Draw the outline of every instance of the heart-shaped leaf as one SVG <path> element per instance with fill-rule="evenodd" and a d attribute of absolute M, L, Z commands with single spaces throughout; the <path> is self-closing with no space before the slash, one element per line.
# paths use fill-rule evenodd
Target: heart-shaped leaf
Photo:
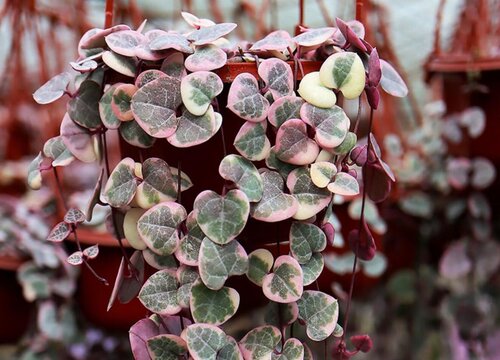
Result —
<path fill-rule="evenodd" d="M 384 201 L 390 193 L 392 186 L 391 180 L 388 176 L 386 171 L 384 171 L 384 168 L 378 164 L 368 164 L 363 167 L 363 177 L 368 180 L 366 187 L 367 191 L 367 194 L 371 200 L 377 203 Z"/>
<path fill-rule="evenodd" d="M 125 141 L 133 146 L 141 148 L 148 148 L 154 145 L 156 139 L 147 134 L 142 128 L 136 121 L 130 121 L 128 122 L 122 123 L 119 129 L 120 134 Z"/>
<path fill-rule="evenodd" d="M 273 256 L 271 252 L 265 249 L 257 249 L 248 255 L 248 269 L 246 274 L 249 280 L 258 286 L 262 286 L 263 279 L 270 271 L 272 267 L 274 260 Z"/>
<path fill-rule="evenodd" d="M 321 162 L 316 162 L 311 165 L 310 171 L 311 179 L 314 184 L 315 185 L 320 188 L 325 188 L 330 183 L 337 172 L 337 168 L 333 163 L 326 161 L 319 161 Z"/>
<path fill-rule="evenodd" d="M 106 46 L 105 37 L 115 32 L 127 30 L 130 30 L 130 27 L 126 25 L 121 24 L 104 29 L 94 28 L 87 31 L 82 37 L 80 41 L 78 46 L 79 52 L 83 49 L 87 49 L 102 48 Z"/>
<path fill-rule="evenodd" d="M 293 256 L 300 264 L 304 264 L 310 260 L 313 253 L 323 251 L 326 247 L 326 237 L 323 231 L 316 225 L 308 223 L 294 222 L 291 227 L 289 236 L 290 242 L 290 250 Z"/>
<path fill-rule="evenodd" d="M 49 234 L 47 238 L 48 241 L 56 242 L 60 242 L 64 240 L 68 237 L 71 232 L 71 226 L 64 222 L 60 222 L 53 227 Z"/>
<path fill-rule="evenodd" d="M 249 73 L 240 73 L 234 80 L 229 90 L 227 101 L 227 107 L 242 119 L 253 122 L 260 122 L 266 118 L 269 107 L 269 101 L 260 93 L 257 81 L 254 76 Z"/>
<path fill-rule="evenodd" d="M 210 26 L 203 27 L 190 33 L 188 36 L 188 40 L 193 41 L 193 44 L 197 46 L 202 45 L 208 44 L 215 41 L 220 38 L 228 34 L 238 26 L 233 23 L 221 23 Z"/>
<path fill-rule="evenodd" d="M 97 244 L 88 247 L 83 250 L 83 255 L 89 259 L 94 259 L 98 256 L 99 252 L 99 248 Z"/>
<path fill-rule="evenodd" d="M 197 46 L 195 50 L 194 54 L 187 57 L 184 64 L 187 69 L 192 72 L 201 71 L 209 71 L 214 70 L 220 68 L 226 64 L 227 58 L 227 54 L 221 49 L 215 45 L 211 44 L 209 44 L 202 46 Z"/>
<path fill-rule="evenodd" d="M 318 291 L 306 290 L 303 294 L 301 299 L 297 302 L 299 309 L 299 318 L 306 323 L 306 332 L 309 338 L 314 341 L 321 341 L 329 337 L 333 332 L 337 323 L 338 317 L 338 303 L 336 299 L 328 295 Z"/>
<path fill-rule="evenodd" d="M 190 307 L 193 318 L 196 323 L 204 323 L 216 325 L 221 325 L 231 318 L 236 312 L 238 308 L 240 300 L 240 297 L 237 291 L 228 287 L 224 287 L 218 290 L 212 290 L 206 287 L 201 281 L 197 281 L 191 288 Z"/>
<path fill-rule="evenodd" d="M 282 336 L 280 330 L 273 326 L 264 326 L 258 327 L 250 331 L 243 337 L 239 343 L 240 349 L 245 360 L 271 360 L 272 354 L 280 341 Z"/>
<path fill-rule="evenodd" d="M 76 251 L 67 257 L 66 262 L 71 265 L 73 266 L 77 266 L 82 264 L 83 262 L 83 253 L 80 251 Z"/>
<path fill-rule="evenodd" d="M 135 59 L 128 57 L 120 55 L 111 51 L 105 51 L 102 56 L 103 62 L 110 68 L 114 70 L 120 74 L 124 75 L 128 77 L 135 77 L 136 69 L 136 64 Z"/>
<path fill-rule="evenodd" d="M 227 336 L 227 339 L 228 343 L 218 352 L 217 356 L 217 360 L 243 360 L 243 357 L 239 348 L 238 344 L 235 339 L 230 336 Z"/>
<path fill-rule="evenodd" d="M 149 355 L 152 360 L 177 360 L 181 356 L 187 353 L 187 346 L 184 340 L 176 335 L 166 334 L 162 334 L 149 338 L 147 341 L 147 346 Z"/>
<path fill-rule="evenodd" d="M 479 137 L 484 131 L 486 124 L 486 116 L 483 110 L 479 107 L 470 107 L 462 112 L 461 117 L 460 115 L 459 121 L 460 125 L 467 128 L 469 136 L 473 138 Z"/>
<path fill-rule="evenodd" d="M 268 155 L 270 151 L 270 142 L 266 135 L 267 125 L 267 121 L 262 121 L 257 123 L 246 121 L 237 133 L 233 144 L 238 152 L 247 159 L 253 161 L 259 161 L 265 159 Z"/>
<path fill-rule="evenodd" d="M 275 99 L 278 99 L 285 96 L 289 96 L 294 94 L 294 79 L 291 67 L 285 61 L 275 58 L 269 58 L 261 62 L 258 68 L 258 73 Z"/>
<path fill-rule="evenodd" d="M 312 163 L 317 157 L 319 153 L 319 148 L 316 142 L 308 137 L 306 124 L 301 119 L 290 119 L 285 122 L 278 130 L 276 137 L 276 144 L 275 148 L 278 159 L 293 165 L 306 165 Z"/>
<path fill-rule="evenodd" d="M 149 49 L 157 51 L 162 50 L 173 49 L 185 53 L 192 54 L 193 50 L 190 46 L 188 41 L 184 35 L 174 32 L 168 32 L 156 30 L 156 34 L 149 44 Z"/>
<path fill-rule="evenodd" d="M 143 209 L 147 209 L 164 201 L 172 201 L 176 199 L 177 193 L 177 184 L 174 180 L 170 168 L 166 162 L 159 158 L 149 158 L 144 161 L 142 168 L 143 182 L 137 187 L 137 191 L 135 199 L 138 205 Z"/>
<path fill-rule="evenodd" d="M 302 167 L 294 170 L 290 173 L 287 179 L 287 186 L 291 193 L 298 201 L 298 209 L 292 218 L 299 220 L 305 220 L 315 215 L 326 207 L 329 203 L 331 199 L 331 193 L 326 189 L 320 188 L 314 185 L 310 176 L 308 169 Z"/>
<path fill-rule="evenodd" d="M 270 169 L 274 169 L 278 171 L 281 176 L 285 179 L 287 178 L 291 171 L 299 167 L 282 161 L 277 157 L 276 152 L 275 146 L 273 146 L 270 150 L 269 156 L 265 159 L 266 163 L 266 166 Z"/>
<path fill-rule="evenodd" d="M 480 157 L 478 157 L 472 160 L 472 171 L 473 173 L 471 181 L 472 186 L 476 189 L 481 190 L 486 188 L 490 186 L 494 181 L 496 177 L 496 168 L 490 160 Z"/>
<path fill-rule="evenodd" d="M 404 81 L 398 73 L 388 62 L 384 60 L 380 60 L 382 74 L 380 84 L 383 90 L 389 94 L 393 96 L 400 97 L 405 97 L 408 93 L 408 89 Z"/>
<path fill-rule="evenodd" d="M 144 130 L 149 135 L 158 138 L 164 138 L 170 136 L 175 132 L 177 125 L 177 120 L 175 111 L 181 102 L 180 80 L 169 76 L 165 76 L 152 81 L 145 85 L 136 92 L 132 98 L 131 107 L 137 122 Z"/>
<path fill-rule="evenodd" d="M 138 231 L 141 238 L 152 251 L 160 255 L 168 255 L 173 254 L 177 247 L 179 240 L 178 227 L 180 223 L 186 219 L 187 215 L 186 211 L 182 205 L 174 202 L 163 202 L 153 207 L 142 215 L 137 224 Z"/>
<path fill-rule="evenodd" d="M 372 259 L 375 255 L 376 251 L 376 245 L 374 239 L 368 226 L 364 218 L 360 229 L 354 229 L 350 231 L 348 238 L 350 247 L 354 254 L 355 254 L 362 260 L 368 261 Z"/>
<path fill-rule="evenodd" d="M 53 102 L 63 96 L 69 83 L 71 80 L 71 75 L 67 72 L 63 72 L 53 77 L 34 92 L 33 96 L 34 100 L 39 104 L 48 104 Z"/>
<path fill-rule="evenodd" d="M 302 98 L 295 96 L 287 96 L 277 99 L 270 107 L 268 113 L 268 120 L 274 127 L 278 128 L 286 121 L 290 119 L 299 119 L 301 106 L 304 104 L 304 100 Z"/>
<path fill-rule="evenodd" d="M 181 309 L 178 303 L 177 296 L 178 283 L 175 270 L 165 269 L 157 272 L 150 276 L 143 285 L 138 297 L 142 304 L 149 310 L 162 315 L 172 315 L 178 313 Z"/>
<path fill-rule="evenodd" d="M 261 173 L 263 185 L 263 192 L 262 199 L 252 207 L 252 217 L 258 220 L 268 222 L 278 222 L 294 216 L 298 208 L 298 201 L 291 195 L 283 193 L 284 185 L 284 180 L 277 172 L 271 171 L 265 171 Z"/>
<path fill-rule="evenodd" d="M 197 71 L 199 72 L 192 73 L 182 78 L 181 85 L 181 91 L 182 101 L 184 105 L 191 114 L 198 116 L 205 114 L 214 98 L 222 92 L 223 88 L 223 83 L 219 76 L 214 73 L 207 71 Z"/>
<path fill-rule="evenodd" d="M 114 207 L 123 207 L 129 204 L 132 200 L 136 192 L 137 186 L 137 182 L 134 171 L 135 167 L 135 162 L 130 158 L 124 158 L 115 168 L 110 175 L 110 176 L 106 183 L 102 197 L 105 202 Z"/>
<path fill-rule="evenodd" d="M 293 338 L 289 338 L 285 343 L 283 348 L 280 354 L 272 354 L 272 360 L 304 360 L 304 347 L 301 342 L 297 339 Z"/>
<path fill-rule="evenodd" d="M 213 137 L 219 128 L 215 114 L 211 105 L 210 105 L 207 111 L 201 116 L 196 116 L 192 114 L 186 109 L 184 109 L 181 117 L 178 117 L 178 125 L 175 133 L 167 138 L 168 142 L 174 146 L 181 148 L 190 147 L 204 143 Z"/>
<path fill-rule="evenodd" d="M 248 269 L 248 257 L 244 249 L 237 241 L 233 241 L 226 245 L 219 245 L 205 237 L 200 248 L 198 261 L 199 263 L 200 276 L 203 282 L 209 289 L 216 290 L 222 288 L 226 280 L 231 276 L 245 274 Z"/>
<path fill-rule="evenodd" d="M 335 93 L 329 89 L 325 86 L 320 78 L 320 72 L 311 72 L 303 77 L 299 85 L 298 92 L 303 99 L 309 103 L 320 108 L 330 108 L 335 105 L 337 99 Z"/>
<path fill-rule="evenodd" d="M 60 133 L 64 144 L 71 153 L 80 161 L 89 163 L 98 160 L 94 149 L 91 133 L 88 130 L 78 125 L 71 119 L 67 113 L 66 113 L 60 125 Z"/>
<path fill-rule="evenodd" d="M 69 117 L 77 124 L 90 130 L 95 130 L 102 126 L 99 113 L 99 102 L 102 93 L 100 85 L 93 81 L 87 80 L 80 85 L 78 92 L 68 103 L 67 109 Z"/>
<path fill-rule="evenodd" d="M 284 255 L 277 258 L 274 264 L 273 272 L 264 277 L 262 288 L 265 296 L 273 301 L 281 303 L 288 303 L 299 300 L 302 295 L 303 289 L 303 276 L 301 268 L 298 262 L 293 257 L 286 255 Z"/>
<path fill-rule="evenodd" d="M 123 31 L 117 31 L 110 34 L 105 37 L 106 43 L 111 50 L 116 53 L 124 56 L 131 57 L 135 55 L 135 49 L 140 43 L 147 41 L 144 35 L 136 31 L 132 30 L 125 30 Z"/>
<path fill-rule="evenodd" d="M 333 148 L 339 146 L 345 139 L 349 130 L 350 120 L 341 107 L 335 106 L 325 109 L 306 103 L 302 106 L 300 111 L 301 119 L 307 124 L 314 128 L 316 132 L 315 137 L 316 142 L 321 146 L 325 148 Z"/>
<path fill-rule="evenodd" d="M 160 70 L 166 74 L 172 77 L 176 78 L 181 79 L 187 75 L 187 73 L 184 64 L 184 54 L 176 52 L 167 57 L 163 62 Z"/>
<path fill-rule="evenodd" d="M 290 34 L 284 30 L 278 30 L 270 33 L 264 38 L 254 43 L 250 49 L 250 51 L 284 51 L 291 47 L 292 43 Z"/>
<path fill-rule="evenodd" d="M 304 287 L 313 283 L 318 279 L 322 272 L 324 267 L 324 262 L 323 255 L 318 252 L 312 254 L 312 257 L 305 263 L 301 264 L 303 275 L 303 281 Z"/>
<path fill-rule="evenodd" d="M 85 214 L 80 210 L 76 208 L 70 208 L 66 213 L 64 217 L 64 221 L 69 224 L 76 224 L 74 225 L 81 223 L 85 221 Z"/>
<path fill-rule="evenodd" d="M 116 129 L 120 127 L 121 123 L 120 118 L 119 120 L 112 109 L 112 105 L 111 104 L 113 99 L 113 95 L 118 85 L 116 84 L 109 87 L 105 92 L 99 101 L 99 112 L 101 120 L 107 129 Z"/>
<path fill-rule="evenodd" d="M 123 227 L 124 235 L 127 240 L 132 247 L 137 250 L 143 250 L 147 248 L 146 244 L 141 238 L 137 229 L 137 223 L 140 218 L 145 212 L 145 210 L 140 208 L 130 208 L 126 213 L 124 219 Z"/>
<path fill-rule="evenodd" d="M 134 324 L 130 329 L 129 334 L 129 338 L 132 352 L 134 357 L 138 359 L 146 359 L 150 357 L 147 346 L 147 340 L 155 336 L 159 335 L 159 328 L 155 322 L 149 318 L 143 318 Z"/>
<path fill-rule="evenodd" d="M 248 199 L 243 191 L 235 189 L 228 192 L 225 196 L 221 196 L 210 190 L 202 191 L 196 198 L 194 202 L 194 209 L 197 221 L 200 227 L 209 238 L 219 244 L 226 244 L 232 240 L 241 233 L 247 221 L 250 208 Z"/>
<path fill-rule="evenodd" d="M 333 149 L 333 153 L 337 155 L 342 155 L 347 154 L 353 149 L 357 142 L 357 137 L 355 133 L 353 132 L 348 132 L 345 138 L 340 145 L 339 145 Z"/>
<path fill-rule="evenodd" d="M 320 78 L 323 85 L 329 88 L 339 89 L 346 99 L 355 99 L 361 94 L 365 86 L 365 70 L 361 59 L 356 53 L 350 52 L 340 52 L 332 55 L 324 62 L 320 69 Z"/>
<path fill-rule="evenodd" d="M 177 263 L 173 255 L 159 255 L 147 248 L 141 252 L 143 256 L 145 261 L 152 267 L 158 270 L 169 269 L 173 269 L 173 270 L 177 269 Z"/>
<path fill-rule="evenodd" d="M 150 69 L 142 72 L 137 76 L 135 82 L 135 87 L 140 88 L 149 83 L 162 77 L 165 77 L 165 73 L 162 71 L 154 69 Z"/>
<path fill-rule="evenodd" d="M 261 200 L 263 192 L 263 181 L 257 169 L 252 162 L 239 155 L 229 154 L 221 162 L 219 168 L 219 173 L 223 179 L 234 182 L 239 189 L 244 192 L 250 202 L 257 202 Z"/>
<path fill-rule="evenodd" d="M 119 84 L 115 89 L 113 93 L 111 104 L 111 108 L 117 118 L 121 121 L 129 121 L 134 119 L 133 113 L 131 109 L 131 101 L 132 97 L 138 89 L 135 85 L 131 84 Z"/>
<path fill-rule="evenodd" d="M 194 212 L 191 212 L 188 216 L 186 220 L 187 233 L 180 239 L 179 245 L 175 253 L 176 258 L 183 264 L 194 266 L 198 266 L 199 253 L 202 241 L 205 236 L 202 230 L 198 225 Z"/>
<path fill-rule="evenodd" d="M 186 341 L 188 348 L 190 354 L 194 360 L 217 360 L 219 352 L 228 344 L 228 339 L 225 333 L 221 329 L 214 325 L 204 324 L 192 324 L 185 329 L 181 335 L 182 338 Z"/>
<path fill-rule="evenodd" d="M 71 153 L 64 143 L 61 136 L 57 136 L 50 139 L 44 144 L 43 150 L 43 154 L 47 157 L 53 160 L 51 165 L 54 167 L 61 166 L 66 166 L 73 162 L 75 158 Z"/>
<path fill-rule="evenodd" d="M 336 29 L 332 27 L 323 27 L 325 28 L 309 29 L 294 37 L 293 41 L 297 44 L 304 47 L 318 47 L 332 37 Z"/>
<path fill-rule="evenodd" d="M 333 182 L 328 185 L 328 190 L 333 193 L 344 196 L 353 196 L 359 194 L 359 186 L 358 182 L 355 177 L 345 172 L 341 172 L 336 174 Z"/>
<path fill-rule="evenodd" d="M 265 308 L 265 312 L 264 319 L 267 324 L 275 326 L 278 328 L 280 328 L 291 325 L 297 320 L 299 311 L 298 310 L 297 302 L 293 302 L 284 304 L 271 301 Z"/>

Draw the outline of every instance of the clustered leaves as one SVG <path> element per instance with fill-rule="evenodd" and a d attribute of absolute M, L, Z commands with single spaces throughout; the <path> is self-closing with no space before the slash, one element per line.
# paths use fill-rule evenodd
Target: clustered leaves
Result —
<path fill-rule="evenodd" d="M 165 139 L 172 147 L 189 148 L 210 141 L 223 125 L 223 112 L 218 102 L 225 85 L 215 70 L 234 62 L 254 62 L 259 76 L 241 72 L 228 88 L 226 108 L 242 120 L 233 144 L 238 154 L 227 154 L 220 161 L 221 193 L 208 189 L 198 193 L 190 213 L 178 199 L 193 185 L 188 175 L 172 167 L 159 157 L 137 162 L 131 158 L 123 158 L 108 175 L 102 190 L 97 185 L 93 200 L 110 206 L 125 218 L 115 231 L 124 236 L 136 251 L 128 264 L 122 262 L 113 293 L 127 301 L 137 295 L 144 306 L 155 314 L 133 326 L 130 333 L 133 352 L 137 358 L 174 359 L 187 353 L 194 359 L 292 359 L 313 358 L 310 351 L 302 340 L 290 338 L 280 344 L 285 328 L 298 321 L 305 325 L 307 336 L 315 342 L 342 335 L 337 300 L 328 294 L 304 288 L 317 280 L 324 267 L 323 251 L 333 240 L 329 214 L 334 195 L 350 197 L 360 194 L 361 176 L 370 176 L 378 187 L 366 192 L 376 202 L 387 196 L 393 176 L 381 157 L 374 138 L 369 136 L 367 144 L 356 147 L 357 137 L 351 130 L 351 120 L 336 102 L 338 98 L 356 99 L 366 90 L 372 109 L 377 107 L 378 85 L 384 73 L 376 51 L 363 40 L 364 30 L 358 23 L 338 22 L 338 28 L 306 29 L 293 39 L 286 31 L 276 31 L 250 46 L 233 47 L 224 37 L 237 26 L 231 23 L 217 24 L 184 12 L 183 17 L 194 28 L 185 34 L 172 31 L 131 29 L 122 24 L 109 29 L 92 29 L 84 35 L 78 47 L 80 57 L 73 66 L 81 74 L 60 76 L 46 84 L 34 94 L 39 103 L 52 102 L 74 88 L 61 128 L 61 136 L 50 140 L 44 156 L 52 161 L 50 166 L 62 166 L 75 159 L 85 162 L 99 161 L 106 156 L 105 139 L 107 131 L 118 130 L 122 140 L 138 148 L 149 148 L 159 139 Z M 289 313 L 273 325 L 264 325 L 251 330 L 238 342 L 218 328 L 237 313 L 241 297 L 236 290 L 225 285 L 229 277 L 242 275 L 261 288 L 271 307 Z M 290 253 L 276 258 L 264 247 L 248 254 L 239 238 L 252 221 L 289 224 Z M 348 240 L 361 258 L 369 260 L 374 254 L 373 238 L 366 226 Z M 305 74 L 295 93 L 298 74 L 286 60 L 296 61 L 299 69 L 304 54 L 322 64 L 319 71 Z M 32 165 L 29 182 L 38 187 L 45 157 L 39 156 Z M 404 97 L 407 88 L 393 73 L 386 85 L 393 94 Z M 62 241 L 68 234 L 67 220 L 53 230 L 52 240 Z M 143 259 L 158 271 L 143 282 Z M 170 321 L 181 321 L 185 328 L 171 329 Z M 134 277 L 123 278 L 126 265 Z M 190 312 L 192 322 L 181 317 Z M 271 233 L 267 242 L 276 242 Z"/>

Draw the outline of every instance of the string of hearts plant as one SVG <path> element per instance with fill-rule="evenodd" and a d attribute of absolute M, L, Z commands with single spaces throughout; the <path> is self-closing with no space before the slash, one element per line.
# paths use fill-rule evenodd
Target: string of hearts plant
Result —
<path fill-rule="evenodd" d="M 324 266 L 322 252 L 335 237 L 331 220 L 333 195 L 349 196 L 361 193 L 378 202 L 386 197 L 394 179 L 371 132 L 373 113 L 379 102 L 378 85 L 393 95 L 405 96 L 406 87 L 394 69 L 378 57 L 377 50 L 364 40 L 364 27 L 358 21 L 344 22 L 337 18 L 337 28 L 304 29 L 294 38 L 285 31 L 276 31 L 251 45 L 232 45 L 224 37 L 237 26 L 232 23 L 217 24 L 184 12 L 184 18 L 193 29 L 187 33 L 158 30 L 132 29 L 124 25 L 87 31 L 78 45 L 80 58 L 70 66 L 77 72 L 60 74 L 39 89 L 33 96 L 38 103 L 49 103 L 65 95 L 70 97 L 59 136 L 50 140 L 30 168 L 29 182 L 35 187 L 40 185 L 42 170 L 65 165 L 72 161 L 101 162 L 103 170 L 87 208 L 77 212 L 80 218 L 70 226 L 64 222 L 55 227 L 48 239 L 61 241 L 77 231 L 78 222 L 91 218 L 95 203 L 110 205 L 112 231 L 120 242 L 124 237 L 136 251 L 130 259 L 125 254 L 109 305 L 117 298 L 124 303 L 137 297 L 153 315 L 136 323 L 130 330 L 132 351 L 137 359 L 173 359 L 190 357 L 196 359 L 313 359 L 313 354 L 303 339 L 293 338 L 293 323 L 303 324 L 310 340 L 320 342 L 333 337 L 341 338 L 334 355 L 343 359 L 371 348 L 371 340 L 365 335 L 352 337 L 353 351 L 347 351 L 342 325 L 338 324 L 339 309 L 337 300 L 314 286 Z M 108 158 L 107 136 L 117 132 L 123 141 L 139 149 L 151 148 L 161 141 L 188 152 L 197 151 L 195 146 L 209 141 L 216 142 L 215 134 L 221 132 L 224 154 L 218 169 L 223 186 L 220 194 L 212 190 L 201 191 L 192 204 L 183 204 L 180 195 L 194 185 L 189 175 L 158 157 L 137 161 L 126 156 L 111 170 Z M 239 341 L 224 332 L 223 325 L 237 313 L 241 297 L 236 290 L 225 285 L 229 277 L 244 275 L 259 288 L 270 303 L 275 320 L 251 329 Z M 248 242 L 238 241 L 243 231 L 257 222 L 278 223 L 288 234 L 290 253 L 276 257 L 264 246 L 247 254 Z M 341 106 L 343 99 L 360 99 L 364 93 L 372 110 L 366 144 L 356 146 L 361 109 L 353 125 Z M 349 241 L 357 259 L 369 260 L 375 255 L 375 244 L 362 214 L 358 228 L 351 231 Z M 219 104 L 227 104 L 227 109 L 241 119 L 241 127 L 234 140 L 224 137 L 224 119 L 229 112 Z M 219 72 L 236 65 L 251 65 L 237 75 L 226 93 Z M 68 257 L 69 263 L 90 265 L 84 249 Z M 144 281 L 144 261 L 158 271 Z M 316 64 L 319 71 L 303 73 L 305 63 Z M 279 238 L 265 233 L 266 242 L 279 242 Z M 232 141 L 235 151 L 229 154 L 227 141 Z M 348 324 L 349 300 L 343 327 Z M 199 154 L 200 159 L 217 154 Z M 298 95 L 294 91 L 299 78 Z"/>

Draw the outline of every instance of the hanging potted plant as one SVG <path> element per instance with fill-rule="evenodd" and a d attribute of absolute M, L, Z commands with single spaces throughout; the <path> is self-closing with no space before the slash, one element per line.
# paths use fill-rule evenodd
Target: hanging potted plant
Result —
<path fill-rule="evenodd" d="M 188 354 L 195 359 L 313 358 L 306 341 L 325 341 L 337 337 L 333 357 L 344 359 L 371 348 L 370 337 L 363 335 L 350 337 L 354 350 L 349 351 L 344 339 L 355 272 L 353 276 L 343 327 L 338 323 L 339 308 L 337 299 L 313 286 L 325 266 L 322 252 L 334 241 L 333 196 L 361 196 L 360 218 L 348 236 L 356 270 L 358 258 L 367 261 L 375 257 L 375 243 L 364 214 L 366 197 L 378 202 L 386 198 L 394 179 L 371 132 L 364 144 L 357 145 L 357 134 L 350 131 L 351 121 L 341 107 L 342 99 L 357 99 L 366 94 L 371 111 L 369 130 L 378 101 L 382 71 L 376 49 L 364 40 L 362 24 L 337 20 L 337 28 L 304 29 L 294 38 L 284 31 L 276 31 L 251 45 L 232 46 L 224 39 L 237 25 L 230 23 L 217 24 L 184 12 L 182 16 L 193 27 L 189 33 L 146 29 L 144 24 L 135 31 L 124 25 L 87 31 L 78 45 L 80 57 L 72 66 L 79 74 L 60 74 L 33 94 L 38 103 L 49 103 L 67 94 L 70 98 L 59 136 L 48 141 L 44 151 L 32 164 L 28 182 L 37 188 L 45 162 L 62 164 L 74 160 L 101 163 L 103 172 L 85 209 L 69 209 L 65 220 L 55 226 L 48 239 L 58 242 L 78 233 L 80 224 L 90 217 L 97 202 L 110 207 L 109 228 L 122 248 L 123 257 L 109 302 L 128 302 L 137 297 L 151 316 L 138 321 L 130 330 L 132 350 L 137 359 L 174 358 Z M 251 287 L 274 315 L 237 340 L 220 327 L 238 313 L 244 290 Z M 120 162 L 111 165 L 107 138 L 117 133 L 122 143 Z M 73 265 L 85 264 L 92 269 L 92 258 L 78 242 L 78 250 L 66 260 Z M 293 337 L 293 323 L 301 324 L 306 335 L 300 339 Z M 130 258 L 123 248 L 124 238 L 135 251 Z M 399 76 L 383 80 L 398 87 Z M 148 266 L 156 270 L 150 277 L 144 276 Z M 276 244 L 274 255 L 265 245 Z"/>

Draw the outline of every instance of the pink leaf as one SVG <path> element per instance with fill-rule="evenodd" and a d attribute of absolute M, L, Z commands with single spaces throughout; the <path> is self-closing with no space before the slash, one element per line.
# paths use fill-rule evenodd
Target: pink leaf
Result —
<path fill-rule="evenodd" d="M 368 261 L 372 259 L 375 255 L 376 250 L 376 246 L 372 235 L 367 225 L 366 221 L 363 220 L 363 223 L 360 232 L 357 228 L 350 231 L 348 238 L 350 247 L 353 252 L 362 260 Z"/>

